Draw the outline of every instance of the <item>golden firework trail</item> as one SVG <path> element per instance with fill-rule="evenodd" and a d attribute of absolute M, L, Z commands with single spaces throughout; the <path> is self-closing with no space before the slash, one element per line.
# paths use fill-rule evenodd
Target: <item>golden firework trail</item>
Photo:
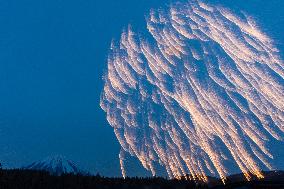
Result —
<path fill-rule="evenodd" d="M 230 162 L 243 172 L 248 180 L 254 175 L 259 178 L 263 177 L 261 170 L 264 167 L 271 169 L 270 161 L 273 157 L 266 145 L 270 137 L 281 141 L 284 130 L 284 64 L 278 55 L 278 51 L 273 45 L 271 39 L 260 30 L 252 18 L 246 15 L 238 16 L 224 8 L 208 5 L 199 1 L 194 0 L 187 3 L 176 3 L 164 9 L 152 10 L 147 18 L 147 32 L 151 35 L 145 36 L 135 33 L 130 26 L 122 34 L 119 43 L 112 42 L 108 62 L 108 69 L 105 78 L 105 83 L 101 98 L 101 107 L 107 112 L 107 120 L 113 128 L 121 146 L 120 160 L 123 176 L 126 174 L 124 166 L 124 153 L 127 152 L 138 158 L 144 167 L 156 175 L 155 161 L 164 166 L 169 176 L 179 178 L 189 173 L 193 179 L 206 181 L 208 174 L 219 175 L 224 182 L 230 171 L 225 162 Z"/>

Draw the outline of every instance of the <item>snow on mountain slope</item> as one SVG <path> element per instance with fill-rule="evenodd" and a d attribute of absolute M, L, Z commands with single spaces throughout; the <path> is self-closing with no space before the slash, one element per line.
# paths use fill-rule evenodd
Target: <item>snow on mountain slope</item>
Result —
<path fill-rule="evenodd" d="M 269 141 L 283 140 L 284 122 L 284 65 L 272 40 L 262 32 L 251 17 L 243 13 L 233 13 L 227 9 L 206 4 L 196 0 L 192 0 L 187 3 L 175 3 L 164 9 L 152 10 L 147 18 L 147 31 L 149 35 L 136 34 L 130 27 L 123 32 L 119 43 L 113 42 L 108 59 L 108 70 L 104 78 L 105 84 L 101 99 L 101 107 L 107 112 L 107 120 L 113 128 L 122 148 L 120 159 L 122 174 L 126 176 L 124 157 L 125 152 L 137 157 L 145 168 L 156 174 L 155 161 L 165 167 L 170 177 L 179 177 L 188 173 L 192 174 L 193 179 L 207 180 L 207 174 L 218 175 L 224 180 L 232 171 L 237 169 L 243 172 L 248 181 L 253 174 L 259 178 L 263 178 L 262 169 L 273 169 L 273 155 L 267 145 Z"/>
<path fill-rule="evenodd" d="M 54 156 L 46 158 L 41 161 L 35 162 L 25 167 L 24 168 L 24 169 L 37 170 L 43 170 L 55 175 L 60 175 L 69 173 L 78 174 L 85 174 L 83 173 L 85 172 L 78 168 L 78 167 L 75 163 L 67 159 L 63 156 L 57 155 L 59 156 Z"/>

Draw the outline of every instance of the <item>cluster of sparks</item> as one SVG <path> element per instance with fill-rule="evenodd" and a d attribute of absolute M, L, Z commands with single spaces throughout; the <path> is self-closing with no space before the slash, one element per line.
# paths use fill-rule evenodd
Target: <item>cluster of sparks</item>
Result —
<path fill-rule="evenodd" d="M 206 181 L 208 174 L 219 175 L 224 182 L 229 171 L 224 162 L 232 160 L 237 168 L 241 170 L 248 180 L 254 175 L 262 179 L 262 166 L 271 169 L 270 160 L 274 157 L 269 151 L 266 144 L 270 137 L 281 141 L 284 130 L 284 67 L 276 49 L 269 38 L 259 30 L 252 18 L 244 14 L 237 16 L 226 9 L 205 4 L 199 1 L 194 0 L 186 3 L 176 3 L 164 9 L 152 10 L 147 18 L 147 31 L 150 35 L 141 35 L 134 33 L 130 25 L 122 34 L 119 43 L 112 42 L 110 53 L 108 59 L 108 68 L 103 92 L 101 98 L 101 107 L 107 112 L 107 120 L 113 128 L 122 149 L 120 160 L 123 175 L 125 176 L 124 159 L 124 152 L 137 157 L 145 168 L 156 175 L 155 163 L 162 165 L 166 170 L 169 177 L 179 178 L 187 174 L 193 179 Z"/>

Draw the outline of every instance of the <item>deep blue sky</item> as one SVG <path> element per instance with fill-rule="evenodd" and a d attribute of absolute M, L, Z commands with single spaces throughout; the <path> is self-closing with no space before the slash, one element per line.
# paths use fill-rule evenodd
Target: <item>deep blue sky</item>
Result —
<path fill-rule="evenodd" d="M 107 123 L 104 112 L 99 108 L 99 98 L 103 83 L 101 78 L 106 66 L 106 59 L 111 39 L 119 37 L 122 29 L 130 23 L 134 24 L 136 30 L 145 26 L 144 16 L 150 8 L 156 8 L 170 1 L 165 0 L 32 0 L 0 0 L 0 160 L 3 164 L 10 167 L 21 166 L 54 154 L 62 154 L 91 170 L 98 171 L 106 175 L 120 175 L 118 156 L 119 146 L 111 128 Z M 280 0 L 265 1 L 261 0 L 221 0 L 213 0 L 230 8 L 243 10 L 255 17 L 265 32 L 275 40 L 278 47 L 283 54 L 283 21 L 284 1 Z"/>

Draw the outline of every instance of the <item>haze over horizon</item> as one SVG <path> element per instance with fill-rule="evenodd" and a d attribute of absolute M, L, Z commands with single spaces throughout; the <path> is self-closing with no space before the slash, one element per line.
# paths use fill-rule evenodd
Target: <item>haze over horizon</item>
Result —
<path fill-rule="evenodd" d="M 138 1 L 128 0 L 110 0 L 106 1 L 90 0 L 85 1 L 65 0 L 58 1 L 52 0 L 46 2 L 33 0 L 24 1 L 16 0 L 0 2 L 0 20 L 2 28 L 0 33 L 0 162 L 6 167 L 12 168 L 24 166 L 52 155 L 61 154 L 76 162 L 86 169 L 95 173 L 98 172 L 107 176 L 121 176 L 119 156 L 120 146 L 111 127 L 107 121 L 106 115 L 100 106 L 100 96 L 104 86 L 103 75 L 107 70 L 107 63 L 112 39 L 119 39 L 123 28 L 127 28 L 130 22 L 133 26 L 134 31 L 143 32 L 146 25 L 145 16 L 149 14 L 150 9 L 156 9 L 177 1 L 152 0 Z M 279 51 L 280 57 L 283 58 L 284 42 L 284 15 L 283 10 L 284 2 L 280 0 L 268 1 L 255 0 L 249 1 L 241 0 L 232 2 L 228 0 L 207 0 L 206 2 L 223 6 L 233 11 L 244 11 L 256 21 L 262 31 L 273 40 L 273 44 Z M 141 175 L 146 174 L 138 160 L 134 160 L 132 172 Z M 284 169 L 284 163 L 279 168 Z M 281 142 L 277 145 L 283 146 Z"/>

